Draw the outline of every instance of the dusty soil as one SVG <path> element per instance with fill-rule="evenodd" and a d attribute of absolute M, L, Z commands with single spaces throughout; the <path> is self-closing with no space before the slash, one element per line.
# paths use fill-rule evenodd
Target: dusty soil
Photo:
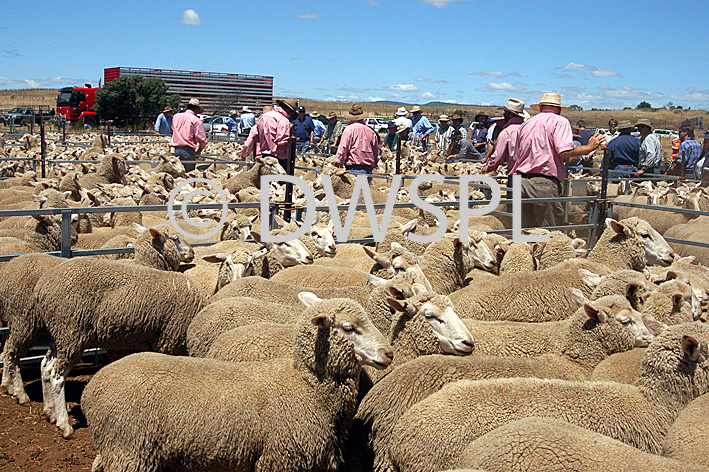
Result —
<path fill-rule="evenodd" d="M 53 471 L 90 471 L 96 452 L 85 418 L 78 404 L 84 387 L 100 366 L 86 363 L 77 366 L 71 373 L 66 385 L 66 396 L 69 413 L 75 431 L 73 439 L 67 440 L 63 439 L 58 429 L 41 415 L 43 407 L 41 385 L 38 366 L 27 366 L 22 369 L 26 390 L 31 400 L 31 405 L 19 405 L 14 398 L 5 394 L 0 396 L 0 471 L 48 472 Z"/>

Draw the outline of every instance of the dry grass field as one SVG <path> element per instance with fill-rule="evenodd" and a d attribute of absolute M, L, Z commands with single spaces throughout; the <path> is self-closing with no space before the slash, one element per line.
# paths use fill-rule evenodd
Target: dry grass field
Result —
<path fill-rule="evenodd" d="M 601 127 L 606 128 L 609 119 L 626 120 L 636 121 L 642 118 L 650 120 L 655 127 L 677 130 L 682 122 L 687 119 L 699 117 L 705 117 L 705 126 L 709 129 L 709 112 L 702 110 L 672 110 L 662 109 L 654 111 L 638 110 L 629 110 L 595 111 L 568 111 L 563 114 L 575 125 L 579 119 L 583 119 L 589 124 L 589 128 Z M 0 90 L 0 110 L 6 110 L 15 106 L 24 105 L 36 106 L 41 105 L 54 108 L 56 102 L 57 90 L 53 89 L 24 89 L 20 90 Z M 444 114 L 452 115 L 455 110 L 463 110 L 466 114 L 465 123 L 470 123 L 475 115 L 481 112 L 490 115 L 494 113 L 496 107 L 488 107 L 451 105 L 442 106 L 423 107 L 424 113 L 435 121 L 439 115 Z M 325 114 L 332 111 L 342 117 L 349 109 L 350 104 L 346 102 L 319 101 L 301 98 L 300 102 L 309 112 L 316 111 Z M 364 103 L 365 111 L 375 116 L 393 118 L 399 105 Z"/>

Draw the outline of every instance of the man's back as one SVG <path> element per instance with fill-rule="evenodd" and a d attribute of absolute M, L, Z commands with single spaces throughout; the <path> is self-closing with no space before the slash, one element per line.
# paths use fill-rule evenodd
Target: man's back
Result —
<path fill-rule="evenodd" d="M 514 165 L 511 173 L 536 173 L 555 177 L 561 181 L 565 179 L 565 170 L 561 153 L 574 148 L 572 128 L 569 121 L 564 117 L 548 111 L 543 111 L 522 124 L 517 132 Z"/>
<path fill-rule="evenodd" d="M 639 158 L 640 140 L 629 134 L 621 134 L 609 142 L 607 146 L 610 153 L 610 163 L 609 168 L 613 169 L 618 166 L 633 166 L 637 167 Z"/>

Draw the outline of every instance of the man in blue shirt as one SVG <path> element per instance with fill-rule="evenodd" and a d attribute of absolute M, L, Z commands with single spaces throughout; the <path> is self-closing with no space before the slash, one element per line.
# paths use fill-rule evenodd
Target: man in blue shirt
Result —
<path fill-rule="evenodd" d="M 242 136 L 248 136 L 249 133 L 252 127 L 256 125 L 256 119 L 255 115 L 248 106 L 243 106 L 239 122 L 239 129 Z"/>
<path fill-rule="evenodd" d="M 685 172 L 685 177 L 699 179 L 701 178 L 701 172 L 695 172 L 695 167 L 700 158 L 702 150 L 702 146 L 694 138 L 694 129 L 688 126 L 682 126 L 679 133 L 679 137 L 681 141 L 678 157 L 680 164 L 684 166 Z"/>
<path fill-rule="evenodd" d="M 622 120 L 618 124 L 619 135 L 610 141 L 606 147 L 606 152 L 610 153 L 609 164 L 609 170 L 617 171 L 610 174 L 615 182 L 619 178 L 631 178 L 638 170 L 639 152 L 641 144 L 640 140 L 630 134 L 633 128 L 629 120 Z"/>
<path fill-rule="evenodd" d="M 155 124 L 154 128 L 156 132 L 156 135 L 172 135 L 172 129 L 173 111 L 170 106 L 166 106 L 164 110 L 160 114 L 157 118 Z"/>
<path fill-rule="evenodd" d="M 291 122 L 293 126 L 293 133 L 296 138 L 296 149 L 298 153 L 303 153 L 308 152 L 312 143 L 313 143 L 315 126 L 311 117 L 306 114 L 306 110 L 303 106 L 299 106 L 297 109 L 298 116 Z"/>
<path fill-rule="evenodd" d="M 314 130 L 314 134 L 313 141 L 315 146 L 317 147 L 326 131 L 325 125 L 319 120 L 319 116 L 320 116 L 318 112 L 311 112 L 310 117 L 312 118 L 315 129 Z"/>
<path fill-rule="evenodd" d="M 238 112 L 235 110 L 230 110 L 229 116 L 226 120 L 226 124 L 228 128 L 229 136 L 230 140 L 238 135 L 239 131 L 239 125 L 236 119 Z"/>
<path fill-rule="evenodd" d="M 427 140 L 428 136 L 433 134 L 435 130 L 431 124 L 428 118 L 424 116 L 420 107 L 417 105 L 411 109 L 412 117 L 412 130 L 421 145 L 421 149 L 425 152 L 428 152 Z"/>

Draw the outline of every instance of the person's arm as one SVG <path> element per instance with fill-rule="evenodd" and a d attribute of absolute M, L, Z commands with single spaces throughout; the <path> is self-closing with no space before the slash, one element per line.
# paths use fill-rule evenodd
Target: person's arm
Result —
<path fill-rule="evenodd" d="M 196 150 L 196 155 L 200 155 L 202 151 L 206 146 L 208 142 L 204 128 L 201 122 L 197 122 L 194 126 L 195 139 L 198 143 L 198 146 Z"/>
<path fill-rule="evenodd" d="M 154 127 L 156 134 L 156 135 L 160 135 L 159 128 L 160 130 L 161 119 L 165 118 L 164 117 L 164 114 L 161 113 L 157 118 L 155 123 Z"/>
<path fill-rule="evenodd" d="M 590 153 L 598 148 L 604 140 L 603 136 L 599 134 L 596 134 L 589 139 L 589 144 L 581 146 L 576 146 L 572 149 L 561 152 L 559 155 L 561 158 L 566 159 L 585 155 Z"/>

